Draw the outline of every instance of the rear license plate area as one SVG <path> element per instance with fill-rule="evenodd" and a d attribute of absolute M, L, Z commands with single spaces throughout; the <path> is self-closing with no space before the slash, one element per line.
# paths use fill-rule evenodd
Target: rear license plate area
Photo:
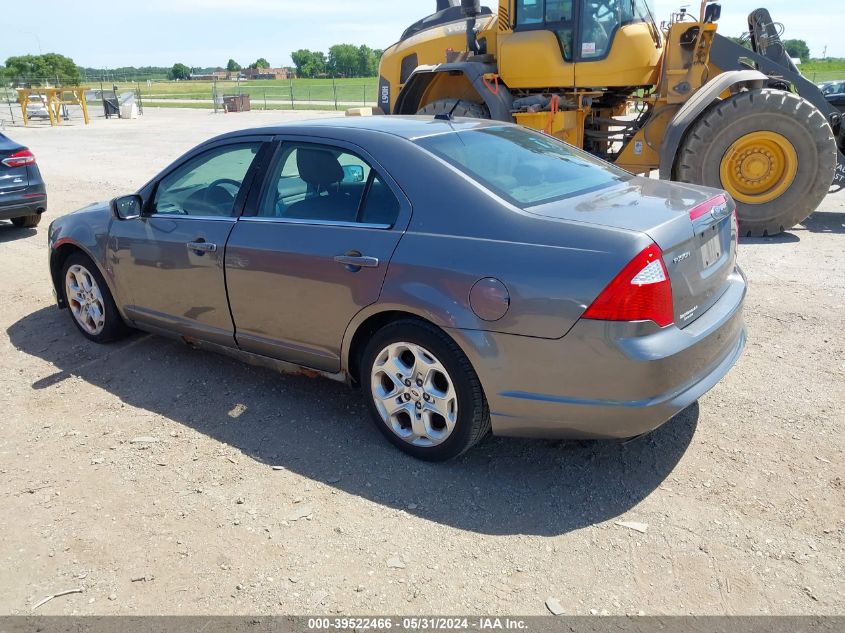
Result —
<path fill-rule="evenodd" d="M 700 252 L 702 267 L 705 270 L 719 262 L 724 253 L 724 242 L 722 238 L 722 226 L 726 221 L 726 219 L 710 227 L 698 237 L 701 244 Z"/>

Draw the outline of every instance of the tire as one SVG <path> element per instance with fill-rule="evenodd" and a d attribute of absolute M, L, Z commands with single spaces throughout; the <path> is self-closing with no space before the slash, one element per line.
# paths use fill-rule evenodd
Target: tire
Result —
<path fill-rule="evenodd" d="M 438 328 L 425 322 L 413 320 L 402 320 L 390 324 L 375 333 L 363 351 L 361 366 L 361 383 L 369 411 L 376 426 L 397 448 L 418 459 L 434 462 L 444 461 L 461 455 L 480 441 L 490 430 L 489 408 L 480 382 L 468 359 L 454 341 Z M 387 413 L 386 405 L 400 410 L 392 416 Z M 427 374 L 421 387 L 417 380 L 423 373 Z M 428 368 L 425 372 L 418 372 L 423 361 Z M 415 435 L 415 431 L 423 429 L 425 433 Z M 413 365 L 408 354 L 415 356 Z M 400 371 L 404 379 L 397 378 Z"/>
<path fill-rule="evenodd" d="M 61 280 L 61 290 L 64 301 L 68 308 L 71 319 L 83 336 L 96 343 L 103 344 L 118 340 L 126 335 L 129 330 L 119 312 L 109 289 L 99 270 L 89 257 L 82 253 L 78 252 L 69 256 L 63 266 Z M 68 296 L 73 291 L 69 285 L 69 275 L 71 271 L 76 281 L 76 286 L 86 297 L 83 303 L 74 296 Z M 86 310 L 86 306 L 93 306 L 94 312 Z M 102 314 L 102 321 L 98 318 Z"/>
<path fill-rule="evenodd" d="M 41 214 L 34 214 L 36 215 L 31 215 L 14 218 L 10 219 L 13 225 L 18 228 L 33 228 L 37 226 L 40 222 L 41 218 Z"/>
<path fill-rule="evenodd" d="M 488 107 L 482 103 L 473 102 L 454 98 L 448 98 L 435 101 L 426 105 L 417 112 L 418 115 L 422 115 L 435 116 L 441 114 L 447 114 L 451 113 L 453 116 L 484 119 L 490 119 L 491 117 Z"/>
<path fill-rule="evenodd" d="M 775 235 L 803 221 L 817 208 L 829 191 L 837 163 L 837 146 L 829 123 L 818 109 L 800 96 L 780 90 L 764 89 L 739 93 L 712 106 L 690 129 L 678 155 L 675 171 L 675 180 L 726 189 L 736 200 L 742 236 Z M 751 167 L 756 170 L 762 169 L 764 176 L 760 181 L 742 179 L 760 171 L 739 173 L 741 168 L 760 157 L 764 157 L 763 167 Z M 762 139 L 764 153 L 759 155 L 759 144 L 755 139 Z"/>

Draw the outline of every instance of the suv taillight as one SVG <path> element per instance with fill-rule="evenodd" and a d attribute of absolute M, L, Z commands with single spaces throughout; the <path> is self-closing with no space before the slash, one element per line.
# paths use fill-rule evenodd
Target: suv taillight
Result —
<path fill-rule="evenodd" d="M 671 325 L 674 321 L 673 299 L 671 283 L 662 256 L 662 251 L 656 244 L 652 244 L 631 260 L 600 294 L 581 317 L 587 319 L 613 321 L 638 321 L 651 320 L 661 327 Z"/>
<path fill-rule="evenodd" d="M 1 161 L 3 165 L 11 168 L 22 167 L 28 165 L 35 164 L 36 160 L 35 156 L 29 149 L 24 149 L 12 154 Z"/>

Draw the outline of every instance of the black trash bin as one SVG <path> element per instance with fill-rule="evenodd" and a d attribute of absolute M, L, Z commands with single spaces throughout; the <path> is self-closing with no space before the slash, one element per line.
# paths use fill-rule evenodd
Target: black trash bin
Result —
<path fill-rule="evenodd" d="M 120 114 L 119 109 L 119 104 L 117 96 L 113 91 L 102 91 L 102 99 L 105 117 L 108 118 L 115 116 L 119 117 Z"/>

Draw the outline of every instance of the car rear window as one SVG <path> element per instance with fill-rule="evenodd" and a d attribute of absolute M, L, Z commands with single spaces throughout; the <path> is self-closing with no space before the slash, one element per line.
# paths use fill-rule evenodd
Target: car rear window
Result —
<path fill-rule="evenodd" d="M 515 126 L 496 126 L 444 134 L 418 139 L 417 144 L 454 166 L 491 191 L 519 207 L 526 208 L 605 188 L 631 178 L 629 174 L 552 137 Z"/>

